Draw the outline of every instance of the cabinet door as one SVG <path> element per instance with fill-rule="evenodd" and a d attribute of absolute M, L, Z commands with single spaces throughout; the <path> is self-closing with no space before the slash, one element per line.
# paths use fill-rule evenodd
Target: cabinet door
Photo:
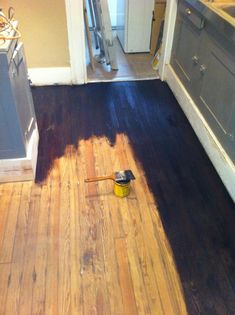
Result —
<path fill-rule="evenodd" d="M 9 78 L 8 61 L 5 53 L 0 60 L 4 61 L 5 66 L 3 68 L 3 61 L 1 65 L 0 78 L 0 159 L 6 159 L 24 157 L 25 153 L 24 147 L 22 141 L 21 130 L 20 128 L 16 110 L 10 82 Z"/>
<path fill-rule="evenodd" d="M 235 134 L 235 56 L 230 55 L 210 39 L 208 38 L 209 43 L 208 47 L 209 49 L 207 57 L 204 63 L 200 65 L 199 69 L 201 72 L 201 89 L 199 98 L 200 108 L 215 134 L 221 142 L 225 149 L 231 157 L 234 162 L 235 160 L 235 140 L 234 142 Z"/>
<path fill-rule="evenodd" d="M 10 76 L 12 91 L 15 100 L 15 104 L 18 115 L 20 125 L 22 133 L 22 137 L 24 140 L 24 144 L 26 148 L 28 143 L 28 142 L 35 127 L 36 122 L 33 103 L 32 96 L 27 76 L 27 72 L 25 59 L 22 42 L 14 51 L 10 65 L 9 72 L 10 70 Z"/>
<path fill-rule="evenodd" d="M 192 88 L 192 84 L 196 67 L 197 67 L 199 61 L 198 52 L 200 42 L 201 32 L 201 27 L 196 27 L 192 21 L 188 18 L 183 16 L 182 12 L 178 12 L 175 30 L 173 47 L 171 63 L 173 67 L 177 74 L 184 84 L 186 88 Z"/>
<path fill-rule="evenodd" d="M 9 108 L 4 107 L 1 101 L 2 99 L 0 96 L 0 159 L 15 158 L 22 155 L 24 153 L 21 149 L 19 144 L 21 143 L 20 141 L 19 130 L 18 132 L 17 127 L 13 122 L 13 117 L 8 116 L 12 116 L 10 112 Z"/>

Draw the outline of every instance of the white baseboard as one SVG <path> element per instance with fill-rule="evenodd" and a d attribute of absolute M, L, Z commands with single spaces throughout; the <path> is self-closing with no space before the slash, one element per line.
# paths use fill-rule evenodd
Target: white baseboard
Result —
<path fill-rule="evenodd" d="M 214 166 L 228 191 L 234 202 L 235 202 L 235 166 L 210 128 L 208 124 L 198 109 L 196 105 L 188 93 L 179 79 L 170 65 L 166 66 L 166 80 L 171 89 L 189 121 Z"/>
<path fill-rule="evenodd" d="M 88 79 L 87 82 L 88 83 L 97 83 L 104 82 L 102 83 L 113 82 L 121 82 L 138 81 L 148 81 L 160 79 L 156 71 L 156 77 L 152 77 L 138 78 L 133 77 L 135 76 L 125 77 L 118 77 L 111 79 L 95 79 L 97 78 L 92 79 Z"/>
<path fill-rule="evenodd" d="M 26 158 L 12 159 L 4 159 L 0 160 L 0 182 L 4 182 L 25 181 L 30 181 L 35 179 L 38 150 L 39 135 L 37 127 L 36 127 L 32 134 L 31 138 L 28 145 L 27 154 Z"/>
<path fill-rule="evenodd" d="M 30 79 L 31 79 L 33 85 L 39 86 L 48 85 L 68 85 L 72 84 L 72 80 L 71 69 L 70 67 L 49 67 L 47 68 L 29 68 L 28 70 Z"/>

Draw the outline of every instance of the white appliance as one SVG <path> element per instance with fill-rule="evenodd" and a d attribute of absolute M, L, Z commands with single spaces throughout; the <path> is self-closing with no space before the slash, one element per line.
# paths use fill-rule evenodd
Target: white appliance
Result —
<path fill-rule="evenodd" d="M 151 33 L 152 19 L 154 7 L 154 0 L 117 0 L 117 35 L 121 44 L 123 48 L 124 52 L 129 53 L 146 52 L 150 52 L 150 43 Z"/>

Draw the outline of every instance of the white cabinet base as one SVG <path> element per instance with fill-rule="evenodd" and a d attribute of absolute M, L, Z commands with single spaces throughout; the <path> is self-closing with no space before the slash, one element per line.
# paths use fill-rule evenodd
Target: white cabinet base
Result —
<path fill-rule="evenodd" d="M 35 128 L 28 144 L 27 155 L 25 158 L 13 159 L 0 159 L 0 182 L 4 182 L 25 181 L 31 181 L 35 180 L 38 149 L 39 135 L 38 130 L 39 129 Z"/>

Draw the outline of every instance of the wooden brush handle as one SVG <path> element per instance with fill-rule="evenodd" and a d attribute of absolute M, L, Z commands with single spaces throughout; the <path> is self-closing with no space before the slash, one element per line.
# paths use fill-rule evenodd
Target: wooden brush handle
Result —
<path fill-rule="evenodd" d="M 115 181 L 115 179 L 113 175 L 108 175 L 110 176 L 103 176 L 91 178 L 85 179 L 85 181 L 86 183 L 100 181 L 107 180 L 111 180 Z"/>

